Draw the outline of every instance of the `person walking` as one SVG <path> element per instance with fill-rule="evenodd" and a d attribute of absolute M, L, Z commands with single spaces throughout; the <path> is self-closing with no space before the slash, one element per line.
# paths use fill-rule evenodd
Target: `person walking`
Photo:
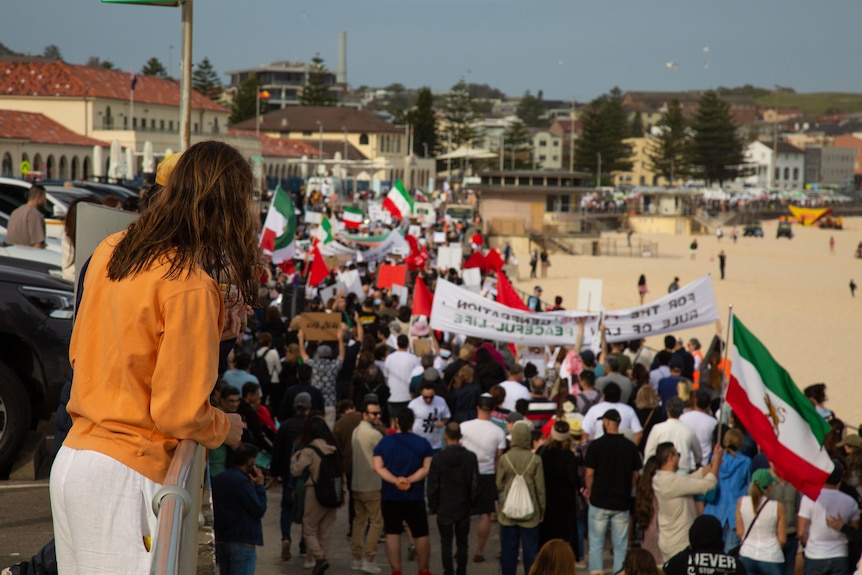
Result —
<path fill-rule="evenodd" d="M 725 276 L 726 258 L 727 258 L 726 254 L 723 249 L 718 254 L 720 273 L 721 279 L 724 280 Z"/>
<path fill-rule="evenodd" d="M 316 491 L 321 480 L 321 469 L 323 457 L 335 454 L 337 465 L 341 468 L 341 457 L 337 449 L 335 439 L 327 423 L 322 417 L 314 416 L 308 420 L 299 441 L 303 448 L 297 451 L 291 463 L 290 470 L 292 475 L 299 476 L 305 471 L 309 471 L 309 479 L 306 484 L 302 530 L 308 556 L 314 560 L 312 575 L 322 575 L 330 566 L 326 557 L 338 508 L 323 506 L 318 499 Z M 342 480 L 342 487 L 346 482 Z"/>
<path fill-rule="evenodd" d="M 367 394 L 362 411 L 362 420 L 352 434 L 352 466 L 351 489 L 354 503 L 355 515 L 352 526 L 351 541 L 353 560 L 352 569 L 371 574 L 380 573 L 381 569 L 375 563 L 378 540 L 383 529 L 383 521 L 381 509 L 381 495 L 382 479 L 374 472 L 373 451 L 383 437 L 379 430 L 382 414 L 382 406 L 377 396 Z"/>
<path fill-rule="evenodd" d="M 564 420 L 557 420 L 551 428 L 548 440 L 538 452 L 542 460 L 545 482 L 546 498 L 553 503 L 547 509 L 544 519 L 539 528 L 539 541 L 542 546 L 553 539 L 561 539 L 570 545 L 573 552 L 577 554 L 577 497 L 580 487 L 577 459 L 571 448 L 570 424 Z"/>
<path fill-rule="evenodd" d="M 529 573 L 539 550 L 539 525 L 545 516 L 546 502 L 544 473 L 541 458 L 531 451 L 531 436 L 532 428 L 528 422 L 521 420 L 513 424 L 511 432 L 511 449 L 500 458 L 496 479 L 496 486 L 501 495 L 501 508 L 497 519 L 500 525 L 501 567 L 502 575 L 515 575 L 517 568 L 519 546 L 525 574 Z M 509 517 L 506 513 L 506 499 L 517 477 L 521 477 L 526 485 L 533 511 L 522 518 Z"/>
<path fill-rule="evenodd" d="M 768 469 L 759 469 L 752 474 L 752 480 L 749 487 L 749 495 L 739 498 L 736 510 L 736 534 L 742 542 L 739 551 L 739 556 L 749 575 L 782 575 L 785 561 L 783 549 L 787 536 L 786 530 L 785 509 L 781 502 L 767 499 L 767 495 L 774 481 L 773 477 Z"/>
<path fill-rule="evenodd" d="M 855 294 L 857 287 L 857 285 L 853 279 L 851 279 L 849 283 L 850 293 L 851 291 L 851 296 L 855 298 Z"/>
<path fill-rule="evenodd" d="M 533 279 L 537 277 L 536 272 L 537 267 L 539 258 L 537 250 L 533 250 L 531 254 L 529 262 L 530 268 L 530 278 Z"/>
<path fill-rule="evenodd" d="M 696 238 L 694 238 L 691 243 L 690 246 L 690 258 L 693 262 L 696 258 L 696 256 L 698 248 L 698 243 Z"/>
<path fill-rule="evenodd" d="M 541 278 L 547 278 L 548 269 L 550 266 L 549 253 L 548 255 L 547 249 L 543 249 L 540 254 L 541 270 Z"/>
<path fill-rule="evenodd" d="M 50 488 L 58 565 L 61 572 L 148 572 L 152 560 L 151 543 L 156 534 L 156 517 L 149 503 L 164 481 L 179 440 L 191 439 L 212 450 L 221 445 L 238 446 L 242 435 L 242 416 L 224 412 L 210 404 L 209 398 L 218 375 L 220 342 L 231 348 L 242 331 L 247 305 L 256 305 L 259 287 L 257 217 L 251 208 L 253 179 L 249 163 L 235 148 L 220 142 L 205 140 L 176 155 L 175 168 L 166 178 L 164 189 L 152 199 L 147 210 L 124 231 L 108 237 L 95 250 L 83 283 L 83 295 L 71 337 L 70 356 L 75 375 L 67 408 L 73 424 L 52 465 Z M 237 286 L 242 302 L 225 310 L 218 280 Z M 195 353 L 189 353 L 189 341 L 195 342 Z"/>
<path fill-rule="evenodd" d="M 640 299 L 640 304 L 643 305 L 645 300 L 645 297 L 648 292 L 647 282 L 644 274 L 641 274 L 638 280 L 637 287 Z"/>
<path fill-rule="evenodd" d="M 479 492 L 479 474 L 478 461 L 475 454 L 460 444 L 462 437 L 461 426 L 456 422 L 451 422 L 446 425 L 444 434 L 446 447 L 434 456 L 432 460 L 427 481 L 427 491 L 429 514 L 437 516 L 437 524 L 440 535 L 441 555 L 444 575 L 466 575 L 469 554 L 468 549 L 468 540 L 470 524 L 470 511 L 477 501 Z M 453 535 L 457 545 L 456 559 L 457 569 L 453 568 Z"/>

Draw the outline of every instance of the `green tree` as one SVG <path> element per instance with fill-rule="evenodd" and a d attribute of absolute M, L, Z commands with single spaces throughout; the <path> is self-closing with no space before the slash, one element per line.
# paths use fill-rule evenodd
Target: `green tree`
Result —
<path fill-rule="evenodd" d="M 576 168 L 585 171 L 595 173 L 600 162 L 602 174 L 632 170 L 632 149 L 624 140 L 630 136 L 631 128 L 622 106 L 622 94 L 619 88 L 614 88 L 611 92 L 593 100 L 581 118 L 582 134 L 576 145 L 574 163 Z"/>
<path fill-rule="evenodd" d="M 528 127 L 538 127 L 542 128 L 547 127 L 547 121 L 542 117 L 546 112 L 546 108 L 543 99 L 543 92 L 539 90 L 537 96 L 533 96 L 528 89 L 520 100 L 517 107 L 516 112 L 517 117 Z"/>
<path fill-rule="evenodd" d="M 656 126 L 660 133 L 651 141 L 647 153 L 650 168 L 653 172 L 662 176 L 672 185 L 677 178 L 686 176 L 688 172 L 686 148 L 688 143 L 688 133 L 687 124 L 679 100 L 674 98 L 669 102 L 667 110 Z"/>
<path fill-rule="evenodd" d="M 232 113 L 228 120 L 229 124 L 236 124 L 255 117 L 257 113 L 258 99 L 258 93 L 260 89 L 260 84 L 256 75 L 252 75 L 240 85 L 232 106 Z M 263 101 L 260 106 L 264 106 Z M 262 109 L 260 113 L 264 113 Z"/>
<path fill-rule="evenodd" d="M 639 138 L 643 137 L 645 131 L 642 116 L 639 112 L 635 111 L 632 118 L 631 123 L 631 136 L 635 138 Z"/>
<path fill-rule="evenodd" d="M 692 136 L 688 151 L 688 159 L 693 175 L 704 180 L 709 185 L 715 182 L 721 184 L 726 181 L 732 180 L 745 173 L 744 141 L 738 133 L 738 128 L 731 115 L 729 104 L 720 99 L 716 91 L 707 91 L 701 97 L 698 110 L 691 122 Z"/>
<path fill-rule="evenodd" d="M 94 56 L 90 56 L 85 65 L 89 67 L 101 67 L 107 69 L 114 69 L 115 67 L 113 63 L 107 60 L 102 60 L 98 57 Z"/>
<path fill-rule="evenodd" d="M 148 76 L 153 76 L 163 78 L 167 78 L 168 76 L 165 68 L 158 58 L 154 57 L 151 57 L 142 68 L 141 73 Z"/>
<path fill-rule="evenodd" d="M 394 83 L 384 88 L 388 95 L 384 108 L 394 119 L 395 123 L 402 124 L 406 122 L 407 109 L 409 108 L 409 98 L 407 90 L 403 84 L 398 83 Z"/>
<path fill-rule="evenodd" d="M 453 149 L 471 142 L 480 135 L 477 125 L 478 116 L 475 103 L 464 80 L 460 80 L 450 91 L 446 99 L 444 115 L 447 123 L 446 133 L 450 136 Z"/>
<path fill-rule="evenodd" d="M 529 161 L 530 141 L 530 135 L 524 122 L 519 119 L 507 125 L 503 135 L 505 158 L 508 160 L 511 170 L 532 168 Z"/>
<path fill-rule="evenodd" d="M 302 106 L 335 106 L 337 103 L 337 97 L 329 90 L 329 86 L 327 82 L 327 72 L 324 66 L 324 59 L 317 54 L 312 60 L 309 66 L 308 78 L 300 97 L 300 102 Z"/>
<path fill-rule="evenodd" d="M 48 59 L 55 60 L 64 61 L 60 50 L 58 46 L 52 44 L 47 46 L 46 46 L 43 53 L 43 57 Z"/>
<path fill-rule="evenodd" d="M 424 87 L 419 90 L 416 107 L 407 114 L 407 119 L 413 127 L 413 154 L 424 157 L 427 151 L 427 155 L 434 155 L 438 145 L 437 125 L 433 102 L 433 96 L 430 88 Z"/>
<path fill-rule="evenodd" d="M 213 100 L 217 100 L 221 96 L 223 89 L 220 78 L 207 57 L 204 57 L 202 61 L 196 65 L 192 75 L 192 85 L 193 89 Z"/>

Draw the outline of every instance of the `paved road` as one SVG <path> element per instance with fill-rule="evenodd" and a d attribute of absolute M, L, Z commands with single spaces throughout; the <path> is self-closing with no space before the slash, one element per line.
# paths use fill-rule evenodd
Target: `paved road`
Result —
<path fill-rule="evenodd" d="M 47 479 L 33 482 L 14 482 L 8 481 L 0 482 L 0 569 L 20 561 L 28 559 L 53 537 L 50 503 Z"/>

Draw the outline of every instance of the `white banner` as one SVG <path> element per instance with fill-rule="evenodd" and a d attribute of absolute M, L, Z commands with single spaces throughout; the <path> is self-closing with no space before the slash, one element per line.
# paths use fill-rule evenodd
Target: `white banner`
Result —
<path fill-rule="evenodd" d="M 433 329 L 500 341 L 522 343 L 530 345 L 574 345 L 577 332 L 577 318 L 586 317 L 593 322 L 597 322 L 598 316 L 574 311 L 562 311 L 542 313 L 527 312 L 513 309 L 483 297 L 440 278 L 437 279 L 430 324 Z"/>
<path fill-rule="evenodd" d="M 363 260 L 370 262 L 383 261 L 390 253 L 398 255 L 405 256 L 410 255 L 410 248 L 407 242 L 398 231 L 392 231 L 386 239 L 377 246 L 362 252 Z"/>
<path fill-rule="evenodd" d="M 621 310 L 604 312 L 604 319 L 606 338 L 608 342 L 626 341 L 646 337 L 665 334 L 713 323 L 720 318 L 710 276 L 706 275 L 655 301 L 641 306 Z"/>

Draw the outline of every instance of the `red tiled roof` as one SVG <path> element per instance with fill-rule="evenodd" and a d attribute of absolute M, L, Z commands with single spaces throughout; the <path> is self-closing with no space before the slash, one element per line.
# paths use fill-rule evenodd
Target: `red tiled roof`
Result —
<path fill-rule="evenodd" d="M 92 97 L 129 101 L 132 73 L 104 68 L 70 64 L 59 61 L 0 60 L 0 96 L 27 96 Z M 175 80 L 137 74 L 137 81 L 134 96 L 136 102 L 180 107 L 179 83 Z M 226 108 L 197 92 L 192 91 L 192 108 L 221 112 L 229 112 Z"/>
<path fill-rule="evenodd" d="M 287 138 L 275 138 L 265 135 L 260 135 L 259 139 L 263 156 L 294 158 L 301 158 L 302 156 L 313 157 L 318 157 L 318 149 L 300 140 Z M 249 136 L 254 137 L 256 131 L 246 130 L 229 129 L 228 133 L 232 135 L 241 136 Z"/>
<path fill-rule="evenodd" d="M 40 113 L 36 113 L 5 110 L 0 110 L 0 139 L 19 139 L 40 144 L 74 145 L 79 146 L 110 146 L 110 142 L 105 142 L 75 133 Z"/>

